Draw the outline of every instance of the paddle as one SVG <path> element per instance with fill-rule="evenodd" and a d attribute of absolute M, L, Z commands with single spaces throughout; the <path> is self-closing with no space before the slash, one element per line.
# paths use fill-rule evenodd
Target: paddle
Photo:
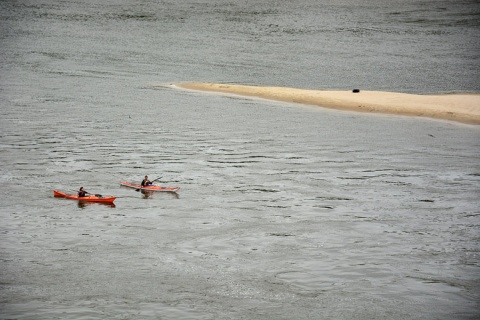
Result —
<path fill-rule="evenodd" d="M 93 195 L 97 197 L 101 198 L 104 196 L 100 194 L 93 194 L 89 192 L 85 191 L 85 194 L 88 195 Z"/>
<path fill-rule="evenodd" d="M 97 197 L 103 197 L 103 195 L 99 194 L 94 194 L 89 192 L 85 190 L 82 191 L 84 191 L 86 196 L 89 195 L 93 195 Z M 75 192 L 78 193 L 78 191 Z"/>
<path fill-rule="evenodd" d="M 151 183 L 152 183 L 162 178 L 163 177 L 158 177 L 160 178 L 157 178 L 151 181 Z M 137 192 L 141 190 L 139 189 L 135 189 L 136 192 L 137 190 Z"/>

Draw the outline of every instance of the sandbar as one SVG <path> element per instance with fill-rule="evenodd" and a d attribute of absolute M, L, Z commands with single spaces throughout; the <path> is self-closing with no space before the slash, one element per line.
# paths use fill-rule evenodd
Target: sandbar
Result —
<path fill-rule="evenodd" d="M 271 100 L 319 106 L 321 107 L 348 111 L 378 113 L 424 117 L 453 121 L 468 124 L 480 125 L 480 94 L 442 94 L 430 95 L 399 93 L 395 92 L 369 91 L 361 90 L 357 94 L 352 91 L 311 90 L 283 87 L 270 87 L 194 82 L 175 83 L 175 87 L 191 90 L 216 92 L 220 93 L 261 98 Z"/>

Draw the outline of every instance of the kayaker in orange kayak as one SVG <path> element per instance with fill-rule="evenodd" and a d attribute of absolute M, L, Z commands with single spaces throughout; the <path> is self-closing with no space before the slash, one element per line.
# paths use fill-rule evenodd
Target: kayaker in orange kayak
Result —
<path fill-rule="evenodd" d="M 109 204 L 113 203 L 116 198 L 117 197 L 111 196 L 103 196 L 99 194 L 94 195 L 87 192 L 81 188 L 78 192 L 77 194 L 67 194 L 67 193 L 56 190 L 52 191 L 54 192 L 54 197 L 60 197 L 75 200 L 77 200 L 81 202 L 92 202 L 109 203 Z M 85 192 L 86 195 L 82 196 L 79 195 L 80 191 Z"/>
<path fill-rule="evenodd" d="M 148 180 L 148 176 L 145 176 L 144 180 L 141 183 L 141 185 L 142 187 L 151 185 L 153 184 L 152 182 Z"/>
<path fill-rule="evenodd" d="M 78 192 L 78 197 L 86 197 L 88 193 L 89 192 L 87 192 L 82 188 L 84 187 L 80 187 L 79 191 Z"/>

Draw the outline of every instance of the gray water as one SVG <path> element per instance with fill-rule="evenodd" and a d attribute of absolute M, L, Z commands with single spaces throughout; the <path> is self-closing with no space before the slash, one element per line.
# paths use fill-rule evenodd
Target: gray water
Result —
<path fill-rule="evenodd" d="M 185 80 L 337 90 L 362 89 L 418 93 L 479 92 L 479 5 L 474 1 L 201 1 L 6 1 L 0 2 L 1 31 L 0 68 L 0 189 L 2 197 L 0 204 L 0 318 L 10 319 L 476 319 L 479 315 L 480 132 L 478 127 L 428 119 L 340 112 L 307 106 L 180 90 L 171 85 Z M 53 198 L 53 189 L 75 192 L 81 185 L 90 192 L 118 196 L 114 207 Z M 162 185 L 181 186 L 180 192 L 148 195 L 118 186 L 120 181 L 140 181 L 146 173 L 153 179 L 161 176 Z"/>

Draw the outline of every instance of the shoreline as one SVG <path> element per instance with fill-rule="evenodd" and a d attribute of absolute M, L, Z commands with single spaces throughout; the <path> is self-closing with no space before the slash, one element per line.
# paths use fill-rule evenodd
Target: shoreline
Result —
<path fill-rule="evenodd" d="M 480 94 L 450 94 L 424 95 L 374 91 L 361 91 L 357 93 L 350 91 L 311 90 L 282 87 L 266 87 L 224 84 L 196 82 L 175 83 L 176 87 L 189 90 L 214 92 L 228 94 L 261 98 L 271 100 L 317 106 L 332 109 L 347 111 L 388 114 L 431 118 L 458 122 L 466 124 L 480 125 Z"/>

